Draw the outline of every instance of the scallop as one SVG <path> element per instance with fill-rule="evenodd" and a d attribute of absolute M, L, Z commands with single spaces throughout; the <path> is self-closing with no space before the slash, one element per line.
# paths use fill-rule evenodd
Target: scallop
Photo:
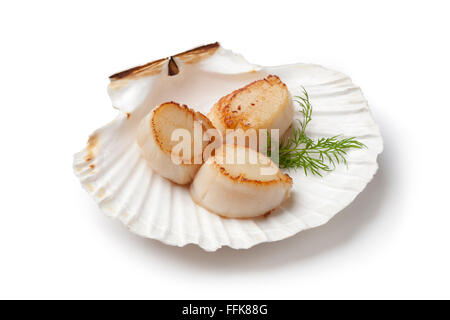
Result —
<path fill-rule="evenodd" d="M 275 75 L 270 75 L 265 78 L 251 83 L 228 94 L 215 103 L 208 115 L 214 126 L 225 135 L 227 129 L 241 129 L 245 131 L 249 129 L 274 129 L 279 130 L 279 137 L 283 134 L 291 124 L 293 119 L 294 111 L 290 94 L 285 84 Z"/>
<path fill-rule="evenodd" d="M 345 74 L 313 64 L 297 64 L 273 67 L 260 66 L 248 62 L 240 55 L 225 49 L 216 42 L 111 75 L 108 90 L 113 105 L 118 111 L 117 117 L 91 134 L 85 147 L 74 156 L 74 171 L 84 188 L 105 214 L 122 222 L 132 232 L 141 236 L 158 240 L 170 245 L 182 246 L 193 242 L 209 252 L 224 246 L 238 249 L 249 248 L 259 243 L 284 239 L 304 230 L 322 225 L 352 202 L 370 181 L 377 170 L 377 157 L 384 147 L 380 132 L 361 90 Z M 302 170 L 288 171 L 293 183 L 289 195 L 268 215 L 245 219 L 226 218 L 213 213 L 213 208 L 206 208 L 192 201 L 188 187 L 174 183 L 158 174 L 149 164 L 143 151 L 137 142 L 138 129 L 141 122 L 156 107 L 168 101 L 175 101 L 185 104 L 197 112 L 207 115 L 221 98 L 253 82 L 268 78 L 271 74 L 277 76 L 286 87 L 291 97 L 302 94 L 302 86 L 308 91 L 313 108 L 312 122 L 308 125 L 307 134 L 314 138 L 338 135 L 353 136 L 366 145 L 365 149 L 348 151 L 347 165 L 338 165 L 335 170 L 320 177 L 305 174 Z M 299 110 L 294 110 L 294 124 L 303 117 Z M 250 214 L 264 212 L 268 206 Z M 201 168 L 197 173 L 203 175 Z"/>
<path fill-rule="evenodd" d="M 277 165 L 268 158 L 254 150 L 243 146 L 226 144 L 216 150 L 215 155 L 209 158 L 197 174 L 191 186 L 191 196 L 196 203 L 206 209 L 221 216 L 229 218 L 250 218 L 268 214 L 288 198 L 289 192 L 292 186 L 292 179 L 286 174 L 281 173 Z"/>
<path fill-rule="evenodd" d="M 156 172 L 162 176 L 178 184 L 187 184 L 191 182 L 203 162 L 203 150 L 209 142 L 209 140 L 203 141 L 203 136 L 207 130 L 214 128 L 208 118 L 199 112 L 196 112 L 186 106 L 173 102 L 165 102 L 155 109 L 142 119 L 137 130 L 137 140 L 138 144 L 141 148 L 143 157 L 147 160 L 148 165 Z M 185 130 L 189 141 L 185 141 L 189 146 L 184 154 L 182 148 L 177 153 L 175 149 L 180 142 L 173 137 L 177 129 Z M 199 127 L 197 134 L 195 128 L 196 122 Z M 194 146 L 194 141 L 198 141 L 199 147 Z M 200 135 L 200 139 L 194 139 L 196 134 Z"/>

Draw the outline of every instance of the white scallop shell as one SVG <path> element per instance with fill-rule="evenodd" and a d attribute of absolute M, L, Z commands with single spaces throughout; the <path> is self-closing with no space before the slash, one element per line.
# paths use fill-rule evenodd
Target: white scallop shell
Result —
<path fill-rule="evenodd" d="M 159 240 L 170 245 L 183 246 L 189 243 L 197 244 L 207 251 L 213 251 L 223 246 L 229 246 L 236 249 L 249 248 L 259 243 L 284 239 L 306 229 L 322 225 L 354 200 L 372 178 L 378 167 L 376 160 L 383 147 L 382 138 L 361 90 L 344 74 L 311 64 L 298 64 L 274 67 L 264 67 L 250 64 L 241 56 L 224 49 L 217 44 L 211 44 L 177 55 L 171 59 L 164 59 L 111 76 L 111 81 L 108 90 L 113 106 L 121 112 L 112 122 L 97 130 L 91 135 L 87 147 L 74 156 L 74 170 L 82 185 L 98 204 L 106 215 L 120 220 L 133 232 L 141 236 Z M 188 187 L 178 186 L 152 172 L 140 154 L 140 150 L 135 141 L 135 131 L 140 120 L 155 106 L 166 101 L 177 101 L 206 114 L 215 102 L 224 95 L 254 80 L 260 79 L 269 74 L 278 75 L 287 85 L 292 95 L 299 95 L 302 85 L 309 92 L 313 107 L 313 117 L 308 131 L 309 135 L 318 137 L 338 135 L 353 136 L 367 145 L 367 149 L 351 151 L 348 155 L 348 167 L 340 165 L 332 172 L 320 177 L 304 174 L 302 170 L 289 171 L 294 183 L 291 197 L 284 205 L 266 217 L 247 220 L 224 219 L 194 204 L 189 195 Z M 180 72 L 172 77 L 168 75 L 168 69 L 174 67 L 174 61 Z M 300 118 L 300 114 L 296 113 L 295 117 Z"/>

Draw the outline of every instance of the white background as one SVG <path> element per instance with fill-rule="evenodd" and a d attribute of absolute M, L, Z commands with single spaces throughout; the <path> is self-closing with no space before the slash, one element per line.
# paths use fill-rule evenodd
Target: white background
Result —
<path fill-rule="evenodd" d="M 128 1 L 57 1 L 1 2 L 0 7 L 1 168 L 0 247 L 0 298 L 404 298 L 450 298 L 449 134 L 450 98 L 450 9 L 447 1 L 203 1 Z M 72 172 L 72 155 L 85 145 L 88 136 L 93 130 L 111 120 L 116 114 L 106 93 L 109 75 L 130 67 L 214 41 L 245 56 L 250 62 L 266 65 L 306 62 L 321 64 L 348 74 L 363 90 L 384 137 L 385 149 L 379 159 L 380 169 L 374 179 L 352 204 L 323 227 L 303 232 L 284 241 L 259 245 L 245 252 L 224 248 L 215 253 L 207 253 L 192 245 L 183 248 L 171 247 L 130 234 L 120 223 L 104 216 L 82 188 Z"/>

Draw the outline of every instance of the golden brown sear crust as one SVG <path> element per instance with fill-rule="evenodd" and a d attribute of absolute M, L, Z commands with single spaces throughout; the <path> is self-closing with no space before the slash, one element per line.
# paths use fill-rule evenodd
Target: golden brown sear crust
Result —
<path fill-rule="evenodd" d="M 286 89 L 286 85 L 275 75 L 269 75 L 264 79 L 255 81 L 243 87 L 236 90 L 220 99 L 213 107 L 211 113 L 215 114 L 217 119 L 221 121 L 226 129 L 241 129 L 245 130 L 253 127 L 253 124 L 248 121 L 249 116 L 253 111 L 254 107 L 256 108 L 255 102 L 252 102 L 247 105 L 242 105 L 232 106 L 232 101 L 237 98 L 240 94 L 255 90 L 260 90 L 262 87 L 267 85 L 272 86 L 280 86 Z"/>
<path fill-rule="evenodd" d="M 218 168 L 220 173 L 230 179 L 237 182 L 247 183 L 251 184 L 260 185 L 268 185 L 277 183 L 282 182 L 290 184 L 292 184 L 292 178 L 287 174 L 279 174 L 276 179 L 268 181 L 264 181 L 246 178 L 245 174 L 239 174 L 238 176 L 234 176 L 229 173 L 226 169 L 214 160 L 213 161 L 213 165 Z"/>

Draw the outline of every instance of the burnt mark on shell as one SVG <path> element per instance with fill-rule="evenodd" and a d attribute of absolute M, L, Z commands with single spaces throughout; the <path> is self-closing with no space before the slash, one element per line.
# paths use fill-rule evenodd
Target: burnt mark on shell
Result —
<path fill-rule="evenodd" d="M 97 196 L 98 198 L 102 198 L 103 197 L 105 193 L 105 189 L 104 188 L 100 188 L 99 190 L 98 188 L 98 192 Z"/>
<path fill-rule="evenodd" d="M 95 191 L 95 188 L 89 183 L 85 183 L 84 186 L 90 193 L 91 191 L 91 193 Z"/>
<path fill-rule="evenodd" d="M 92 170 L 95 169 L 95 164 L 90 164 L 89 166 Z"/>
<path fill-rule="evenodd" d="M 185 51 L 181 53 L 176 54 L 175 57 L 181 57 L 194 54 L 199 54 L 209 52 L 215 52 L 216 49 L 220 46 L 219 42 L 215 42 L 213 43 L 201 46 Z"/>
<path fill-rule="evenodd" d="M 95 154 L 94 152 L 97 147 L 98 143 L 98 138 L 97 134 L 94 134 L 89 137 L 87 147 L 86 149 L 87 153 L 85 157 L 85 161 L 88 162 L 92 161 L 93 157 L 94 159 Z"/>
<path fill-rule="evenodd" d="M 142 65 L 131 68 L 121 72 L 116 73 L 110 76 L 110 80 L 119 80 L 124 78 L 136 76 L 141 75 L 149 75 L 161 72 L 163 64 L 170 58 L 162 58 Z M 182 59 L 185 63 L 194 63 L 215 53 L 215 52 L 221 45 L 217 42 L 197 47 L 172 56 Z"/>
<path fill-rule="evenodd" d="M 128 120 L 131 116 L 131 113 L 127 112 L 126 111 L 126 116 Z"/>
<path fill-rule="evenodd" d="M 91 149 L 96 147 L 98 140 L 98 136 L 95 134 L 94 134 L 90 136 L 88 140 L 88 148 L 92 148 Z"/>
<path fill-rule="evenodd" d="M 171 76 L 177 75 L 179 73 L 179 69 L 173 57 L 170 57 L 168 65 L 168 75 Z"/>
<path fill-rule="evenodd" d="M 137 66 L 126 70 L 112 75 L 110 76 L 110 80 L 117 80 L 133 75 L 146 71 L 152 72 L 153 71 L 159 71 L 159 69 L 162 65 L 167 59 L 168 58 L 162 58 L 164 59 L 159 59 L 148 63 L 143 65 Z"/>

